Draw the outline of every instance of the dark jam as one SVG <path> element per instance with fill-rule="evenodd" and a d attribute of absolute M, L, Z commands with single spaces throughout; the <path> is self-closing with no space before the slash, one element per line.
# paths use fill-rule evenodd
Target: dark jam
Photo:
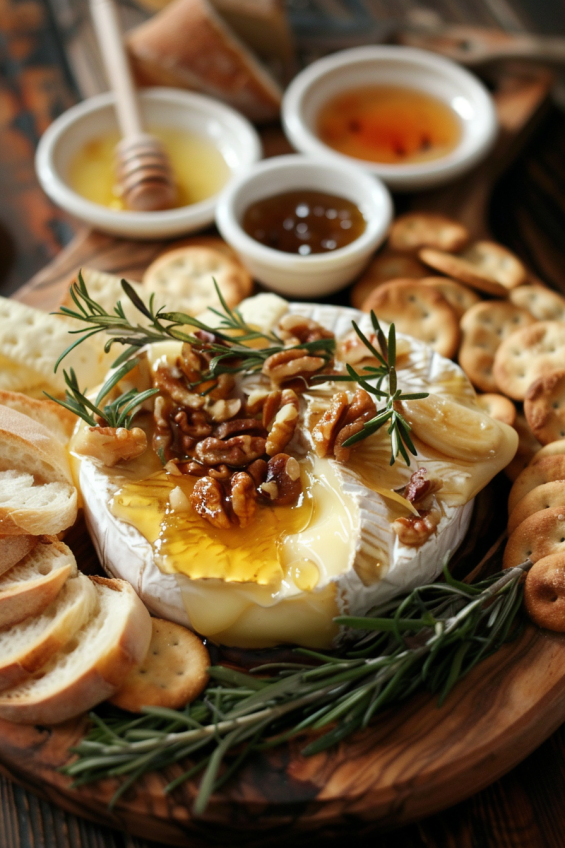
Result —
<path fill-rule="evenodd" d="M 317 191 L 297 190 L 276 195 L 257 201 L 246 210 L 243 219 L 243 227 L 246 233 L 257 241 L 269 247 L 283 252 L 299 254 L 303 256 L 333 251 L 351 243 L 365 231 L 366 222 L 359 208 L 349 200 Z"/>

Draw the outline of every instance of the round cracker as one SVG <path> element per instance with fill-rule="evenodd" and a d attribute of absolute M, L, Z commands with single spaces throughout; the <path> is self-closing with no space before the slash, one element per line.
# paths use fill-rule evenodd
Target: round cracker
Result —
<path fill-rule="evenodd" d="M 528 465 L 521 473 L 515 481 L 509 494 L 508 507 L 508 513 L 511 514 L 518 502 L 535 487 L 556 480 L 565 480 L 565 456 L 559 455 L 554 456 L 546 456 L 534 464 Z"/>
<path fill-rule="evenodd" d="M 565 370 L 561 369 L 542 376 L 529 386 L 524 401 L 524 412 L 530 427 L 534 435 L 543 446 L 553 442 L 565 438 Z"/>
<path fill-rule="evenodd" d="M 561 439 L 539 448 L 531 460 L 531 464 L 535 464 L 540 460 L 548 456 L 565 455 L 565 439 Z"/>
<path fill-rule="evenodd" d="M 487 393 L 477 396 L 476 400 L 479 407 L 488 413 L 493 418 L 511 426 L 514 425 L 516 418 L 516 408 L 512 402 L 505 396 L 495 393 Z"/>
<path fill-rule="evenodd" d="M 535 513 L 520 523 L 508 539 L 503 558 L 503 568 L 509 568 L 520 564 L 529 559 L 534 562 L 547 556 L 560 553 L 565 553 L 565 507 L 555 507 Z"/>
<path fill-rule="evenodd" d="M 410 212 L 396 218 L 392 225 L 389 236 L 389 244 L 392 249 L 400 252 L 407 251 L 416 251 L 424 247 L 429 247 L 444 251 L 457 251 L 464 247 L 469 239 L 468 230 L 460 223 L 441 214 L 420 212 Z"/>
<path fill-rule="evenodd" d="M 426 276 L 428 272 L 424 266 L 414 257 L 388 251 L 384 251 L 373 259 L 360 278 L 354 285 L 351 291 L 350 298 L 351 303 L 354 308 L 361 309 L 364 301 L 373 290 L 384 283 L 395 279 L 404 278 L 416 279 Z"/>
<path fill-rule="evenodd" d="M 481 291 L 504 297 L 508 291 L 525 282 L 526 278 L 526 271 L 522 263 L 511 251 L 495 242 L 479 240 L 457 255 L 451 253 L 424 247 L 418 254 L 423 262 L 441 272 L 465 283 Z"/>
<path fill-rule="evenodd" d="M 532 316 L 541 321 L 552 320 L 565 321 L 565 298 L 559 294 L 544 286 L 539 284 L 533 284 L 531 285 L 523 285 L 511 291 L 509 295 L 510 301 L 516 305 L 528 310 Z"/>
<path fill-rule="evenodd" d="M 532 324 L 516 331 L 502 342 L 495 355 L 493 370 L 494 377 L 499 390 L 516 400 L 524 400 L 528 389 L 531 384 L 546 373 L 562 368 L 565 357 L 565 323 L 554 321 L 545 321 Z"/>
<path fill-rule="evenodd" d="M 540 627 L 559 632 L 565 632 L 565 554 L 557 553 L 539 559 L 530 570 L 527 575 L 524 588 L 524 604 L 527 612 L 532 621 Z"/>
<path fill-rule="evenodd" d="M 511 534 L 525 519 L 534 514 L 543 510 L 558 507 L 565 507 L 565 480 L 555 480 L 550 482 L 537 486 L 525 495 L 515 506 L 508 520 L 508 534 Z"/>
<path fill-rule="evenodd" d="M 504 469 L 504 473 L 509 480 L 513 483 L 528 464 L 528 457 L 517 453 L 508 465 Z"/>
<path fill-rule="evenodd" d="M 144 706 L 160 706 L 177 709 L 194 700 L 204 688 L 208 681 L 207 670 L 210 664 L 209 654 L 199 637 L 191 631 L 170 621 L 152 618 L 153 631 L 148 653 L 143 663 L 128 674 L 122 687 L 110 700 L 114 705 L 130 712 L 139 713 Z"/>
<path fill-rule="evenodd" d="M 187 247 L 204 247 L 216 250 L 227 256 L 237 263 L 242 265 L 241 261 L 236 251 L 226 242 L 218 236 L 196 235 L 198 236 L 191 236 L 175 242 L 175 249 Z"/>
<path fill-rule="evenodd" d="M 461 319 L 463 315 L 473 306 L 481 301 L 481 297 L 468 287 L 457 281 L 447 277 L 428 277 L 421 279 L 420 284 L 431 286 L 440 292 L 453 309 L 458 319 Z"/>
<path fill-rule="evenodd" d="M 518 329 L 532 324 L 535 320 L 527 311 L 510 303 L 506 300 L 490 300 L 477 303 L 464 313 L 460 323 L 462 338 L 459 354 L 459 363 L 473 384 L 484 392 L 496 392 L 497 387 L 493 374 L 495 355 L 501 343 Z"/>
<path fill-rule="evenodd" d="M 206 246 L 187 246 L 168 251 L 157 258 L 147 269 L 143 277 L 142 286 L 147 294 L 155 293 L 156 304 L 172 311 L 181 309 L 192 315 L 198 315 L 210 306 L 218 308 L 220 304 L 214 285 L 215 280 L 227 304 L 231 309 L 252 292 L 252 281 L 249 274 L 238 261 L 234 260 L 224 252 Z"/>
<path fill-rule="evenodd" d="M 415 280 L 396 280 L 382 285 L 371 293 L 363 305 L 363 311 L 369 312 L 373 309 L 378 318 L 390 323 L 394 323 L 398 331 L 422 340 L 443 356 L 450 358 L 456 353 L 459 337 L 459 328 L 457 319 L 453 310 L 442 295 L 431 287 L 422 286 Z"/>

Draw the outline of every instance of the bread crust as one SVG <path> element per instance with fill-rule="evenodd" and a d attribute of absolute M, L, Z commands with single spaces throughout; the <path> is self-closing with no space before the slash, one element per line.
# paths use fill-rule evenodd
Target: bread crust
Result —
<path fill-rule="evenodd" d="M 254 121 L 267 121 L 277 117 L 283 92 L 274 79 L 218 15 L 207 0 L 176 0 L 131 33 L 127 41 L 134 69 L 141 84 L 180 87 L 197 90 L 228 103 Z"/>
<path fill-rule="evenodd" d="M 128 608 L 123 620 L 119 637 L 113 645 L 103 656 L 99 657 L 77 677 L 65 686 L 38 698 L 9 699 L 9 692 L 0 695 L 0 718 L 20 723 L 58 724 L 90 709 L 116 692 L 131 669 L 145 658 L 150 642 L 152 630 L 150 614 L 129 583 L 125 581 L 98 577 L 89 577 L 96 586 L 104 586 L 128 596 Z"/>
<path fill-rule="evenodd" d="M 4 446 L 0 453 L 0 470 L 16 469 L 31 472 L 36 479 L 42 482 L 64 482 L 72 485 L 73 481 L 67 454 L 63 446 L 47 428 L 28 416 L 6 406 L 0 406 L 0 443 Z M 9 459 L 6 455 L 6 448 L 11 448 Z M 25 466 L 23 458 L 26 458 Z"/>
<path fill-rule="evenodd" d="M 18 392 L 12 392 L 0 389 L 0 406 L 5 406 L 26 415 L 44 427 L 63 444 L 67 444 L 77 421 L 77 417 L 73 413 L 51 400 L 39 400 Z"/>
<path fill-rule="evenodd" d="M 54 620 L 52 626 L 47 628 L 47 632 L 39 635 L 35 642 L 30 646 L 22 648 L 19 656 L 8 661 L 0 657 L 0 691 L 18 684 L 39 669 L 73 637 L 78 629 L 85 624 L 96 604 L 96 593 L 87 577 L 79 573 L 76 577 L 66 581 L 67 586 L 72 581 L 79 581 L 79 585 L 82 590 L 83 597 L 76 599 L 75 603 Z"/>

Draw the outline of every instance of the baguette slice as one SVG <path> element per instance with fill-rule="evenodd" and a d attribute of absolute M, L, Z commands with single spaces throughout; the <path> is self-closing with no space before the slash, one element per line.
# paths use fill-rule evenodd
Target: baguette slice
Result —
<path fill-rule="evenodd" d="M 13 392 L 0 390 L 0 405 L 8 407 L 31 418 L 43 426 L 65 446 L 68 442 L 78 419 L 75 415 L 60 405 L 50 400 L 39 400 L 18 392 Z"/>
<path fill-rule="evenodd" d="M 99 610 L 49 662 L 25 682 L 0 693 L 0 718 L 22 723 L 57 724 L 90 709 L 116 692 L 131 669 L 145 658 L 151 638 L 152 628 L 150 614 L 127 581 L 91 577 L 98 594 Z"/>
<path fill-rule="evenodd" d="M 0 576 L 19 562 L 32 551 L 38 541 L 36 536 L 30 535 L 19 535 L 13 536 L 0 536 Z"/>
<path fill-rule="evenodd" d="M 15 469 L 33 475 L 37 483 L 50 482 L 58 482 L 72 484 L 72 477 L 68 457 L 64 447 L 44 425 L 22 413 L 4 406 L 0 406 L 0 470 Z"/>
<path fill-rule="evenodd" d="M 42 535 L 56 535 L 71 526 L 77 518 L 77 491 L 75 487 L 65 482 L 50 482 L 36 486 L 33 474 L 14 470 L 0 471 L 0 533 L 10 536 L 23 534 Z"/>
<path fill-rule="evenodd" d="M 192 89 L 224 101 L 254 121 L 272 120 L 278 116 L 282 94 L 280 87 L 273 77 L 215 11 L 208 0 L 175 0 L 155 16 L 132 31 L 128 38 L 128 46 L 138 80 L 142 85 L 162 85 Z"/>
<path fill-rule="evenodd" d="M 26 619 L 11 628 L 0 630 L 0 691 L 19 684 L 39 669 L 74 636 L 77 631 L 95 614 L 98 604 L 98 596 L 93 583 L 85 576 L 79 572 L 76 576 L 68 579 L 54 601 L 40 614 Z"/>
<path fill-rule="evenodd" d="M 34 549 L 22 560 L 0 578 L 0 627 L 7 627 L 18 623 L 29 617 L 38 615 L 49 606 L 61 590 L 67 579 L 77 573 L 76 561 L 70 549 L 54 537 L 40 537 Z"/>

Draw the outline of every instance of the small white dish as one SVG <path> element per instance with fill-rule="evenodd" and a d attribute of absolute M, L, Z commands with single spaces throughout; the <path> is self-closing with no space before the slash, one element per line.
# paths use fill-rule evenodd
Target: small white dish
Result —
<path fill-rule="evenodd" d="M 113 93 L 105 93 L 91 98 L 69 109 L 53 122 L 39 141 L 35 162 L 38 178 L 46 194 L 58 205 L 82 221 L 102 231 L 127 238 L 166 238 L 192 232 L 205 227 L 213 222 L 218 194 L 191 205 L 155 212 L 117 211 L 87 200 L 71 188 L 68 182 L 69 164 L 81 148 L 93 139 L 117 130 Z M 140 94 L 143 114 L 148 125 L 184 129 L 212 141 L 224 158 L 233 176 L 239 175 L 261 158 L 262 152 L 260 140 L 253 126 L 240 114 L 220 102 L 199 94 L 166 88 L 144 89 Z"/>
<path fill-rule="evenodd" d="M 399 46 L 367 46 L 342 51 L 316 61 L 296 76 L 285 93 L 282 108 L 283 123 L 286 135 L 295 148 L 302 153 L 329 159 L 334 162 L 350 162 L 379 177 L 393 189 L 409 191 L 430 188 L 453 180 L 469 170 L 487 155 L 497 137 L 498 123 L 492 98 L 482 83 L 468 71 L 451 61 L 429 51 Z M 322 142 L 316 133 L 317 117 L 323 105 L 340 93 L 360 87 L 380 84 L 418 90 L 445 102 L 458 116 L 462 129 L 460 141 L 451 152 L 440 158 L 418 163 L 386 164 L 354 158 L 334 150 Z"/>
<path fill-rule="evenodd" d="M 323 161 L 310 157 L 291 154 L 272 158 L 256 164 L 245 174 L 233 180 L 220 195 L 216 209 L 216 224 L 222 236 L 235 250 L 253 277 L 275 291 L 290 297 L 311 298 L 332 293 L 349 283 L 361 272 L 385 237 L 392 217 L 393 208 L 389 192 L 381 181 L 367 174 L 363 170 L 348 163 Z M 360 210 L 366 221 L 366 228 L 362 234 L 348 245 L 332 251 L 304 256 L 280 251 L 264 245 L 244 232 L 241 222 L 246 209 L 256 201 L 298 189 L 319 191 L 351 200 Z"/>

